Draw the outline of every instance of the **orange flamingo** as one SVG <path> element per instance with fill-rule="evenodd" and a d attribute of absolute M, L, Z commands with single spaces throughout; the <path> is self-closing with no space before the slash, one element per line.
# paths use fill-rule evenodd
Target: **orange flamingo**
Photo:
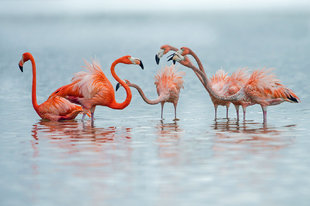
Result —
<path fill-rule="evenodd" d="M 55 95 L 51 95 L 46 101 L 39 105 L 38 106 L 36 95 L 36 66 L 35 61 L 32 55 L 32 54 L 27 52 L 22 55 L 22 58 L 19 63 L 19 67 L 22 73 L 23 71 L 23 67 L 24 63 L 30 60 L 32 64 L 33 79 L 32 86 L 32 103 L 35 110 L 39 116 L 43 119 L 55 121 L 64 120 L 69 120 L 74 119 L 77 115 L 83 111 L 82 107 L 78 105 L 72 103 L 66 99 L 62 97 Z"/>
<path fill-rule="evenodd" d="M 111 73 L 114 78 L 124 87 L 127 95 L 125 100 L 121 103 L 116 102 L 114 90 L 112 85 L 104 74 L 99 65 L 95 61 L 91 64 L 86 62 L 86 67 L 88 71 L 83 71 L 76 73 L 72 79 L 72 83 L 64 86 L 55 91 L 54 93 L 60 96 L 65 97 L 72 102 L 82 105 L 84 112 L 82 119 L 83 121 L 85 116 L 86 111 L 90 110 L 91 114 L 91 122 L 93 126 L 94 120 L 94 112 L 97 105 L 106 106 L 113 109 L 118 109 L 120 110 L 126 108 L 130 104 L 132 96 L 129 86 L 116 75 L 115 70 L 115 66 L 120 63 L 127 64 L 135 64 L 139 65 L 142 69 L 144 68 L 141 60 L 130 56 L 124 56 L 112 62 L 111 69 Z"/>
<path fill-rule="evenodd" d="M 163 119 L 163 110 L 165 102 L 168 102 L 173 103 L 174 107 L 175 115 L 175 121 L 180 119 L 177 119 L 176 110 L 179 98 L 180 89 L 183 88 L 183 77 L 186 73 L 178 71 L 177 70 L 173 65 L 170 66 L 165 66 L 161 71 L 160 70 L 156 76 L 155 74 L 155 83 L 157 91 L 158 97 L 157 99 L 153 100 L 149 100 L 145 95 L 142 89 L 137 85 L 132 83 L 127 80 L 126 79 L 126 83 L 129 87 L 133 87 L 136 88 L 144 101 L 148 104 L 154 105 L 155 104 L 161 103 L 161 119 Z M 120 85 L 119 83 L 115 86 L 117 91 Z"/>
<path fill-rule="evenodd" d="M 183 57 L 181 54 L 183 50 L 176 52 L 172 59 L 176 61 L 183 61 L 182 64 L 192 69 L 197 72 L 202 76 L 204 83 L 207 87 L 210 94 L 216 98 L 223 101 L 238 102 L 244 102 L 244 104 L 249 105 L 259 104 L 261 106 L 263 113 L 263 123 L 266 124 L 267 122 L 267 106 L 277 105 L 285 101 L 292 103 L 298 103 L 299 99 L 296 94 L 294 94 L 292 90 L 289 89 L 280 83 L 271 72 L 271 70 L 267 70 L 263 69 L 254 71 L 246 83 L 238 92 L 233 95 L 227 97 L 223 96 L 219 96 L 212 88 L 208 79 L 202 73 L 202 72 L 195 67 Z"/>

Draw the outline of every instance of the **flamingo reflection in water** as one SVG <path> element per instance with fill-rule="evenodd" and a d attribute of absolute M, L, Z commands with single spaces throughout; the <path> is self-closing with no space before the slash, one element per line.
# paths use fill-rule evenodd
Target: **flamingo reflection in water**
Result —
<path fill-rule="evenodd" d="M 282 149 L 292 144 L 295 140 L 294 136 L 287 135 L 289 131 L 286 131 L 293 127 L 297 125 L 290 125 L 282 127 L 268 127 L 264 124 L 261 126 L 257 126 L 262 124 L 251 122 L 245 122 L 243 123 L 227 121 L 228 122 L 215 122 L 212 126 L 215 132 L 215 138 L 214 143 L 213 150 L 218 152 L 217 155 L 223 155 L 223 151 L 240 151 L 253 153 L 273 151 Z M 283 130 L 286 133 L 283 136 Z"/>
<path fill-rule="evenodd" d="M 94 146 L 99 146 L 98 150 L 102 144 L 103 143 L 115 142 L 118 137 L 121 137 L 130 140 L 131 138 L 131 128 L 119 129 L 114 126 L 112 126 L 105 128 L 95 128 L 91 126 L 87 126 L 79 124 L 75 121 L 58 122 L 44 121 L 40 121 L 33 125 L 32 135 L 35 140 L 39 140 L 43 138 L 47 138 L 58 144 L 62 147 L 66 147 L 74 152 L 77 149 L 73 149 L 81 142 L 88 143 Z M 78 147 L 79 149 L 84 148 L 82 147 Z M 53 141 L 55 140 L 62 140 L 60 141 Z"/>
<path fill-rule="evenodd" d="M 177 164 L 179 161 L 179 154 L 180 154 L 178 146 L 180 141 L 180 136 L 183 132 L 183 131 L 180 127 L 176 121 L 169 123 L 165 123 L 161 119 L 160 123 L 155 126 L 155 127 L 157 131 L 158 138 L 157 136 L 156 142 L 158 145 L 158 154 L 160 159 L 163 159 L 168 160 L 169 165 L 170 164 Z"/>

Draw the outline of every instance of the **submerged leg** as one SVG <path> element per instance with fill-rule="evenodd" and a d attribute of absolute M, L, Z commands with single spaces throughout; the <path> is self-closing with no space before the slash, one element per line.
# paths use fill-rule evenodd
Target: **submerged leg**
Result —
<path fill-rule="evenodd" d="M 94 115 L 95 107 L 93 107 L 90 109 L 91 115 L 91 125 L 93 128 L 94 124 Z"/>
<path fill-rule="evenodd" d="M 175 116 L 174 121 L 178 121 L 180 119 L 177 118 L 176 111 L 177 107 L 177 103 L 172 103 L 174 104 L 174 108 Z"/>
<path fill-rule="evenodd" d="M 240 105 L 235 105 L 236 113 L 237 117 L 237 121 L 239 121 L 239 109 Z"/>
<path fill-rule="evenodd" d="M 263 123 L 266 124 L 267 122 L 267 107 L 265 106 L 260 106 L 262 107 L 263 115 Z"/>
<path fill-rule="evenodd" d="M 246 119 L 246 106 L 242 106 L 243 110 L 243 121 L 247 120 Z"/>
<path fill-rule="evenodd" d="M 217 111 L 218 105 L 214 104 L 215 113 L 215 117 L 214 119 L 216 122 L 217 118 Z"/>
<path fill-rule="evenodd" d="M 164 106 L 164 102 L 161 102 L 161 120 L 163 120 L 163 112 Z"/>
<path fill-rule="evenodd" d="M 81 121 L 84 121 L 86 115 L 87 114 L 83 113 Z"/>
<path fill-rule="evenodd" d="M 229 105 L 228 103 L 226 106 L 226 119 L 230 119 L 228 117 Z"/>

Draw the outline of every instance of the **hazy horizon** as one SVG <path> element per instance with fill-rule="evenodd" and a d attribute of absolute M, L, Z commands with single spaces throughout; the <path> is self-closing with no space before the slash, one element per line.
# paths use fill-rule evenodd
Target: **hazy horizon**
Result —
<path fill-rule="evenodd" d="M 143 0 L 133 0 L 129 1 L 117 0 L 108 0 L 103 2 L 95 0 L 85 1 L 61 0 L 50 0 L 42 2 L 42 1 L 33 0 L 23 1 L 14 0 L 12 1 L 0 1 L 0 11 L 2 15 L 17 14 L 21 13 L 24 14 L 57 14 L 61 13 L 72 14 L 81 14 L 97 12 L 135 12 L 178 11 L 224 11 L 234 11 L 239 10 L 244 11 L 268 11 L 291 10 L 297 10 L 308 11 L 310 8 L 310 1 L 302 0 L 274 0 L 270 1 L 266 0 L 256 0 L 252 1 L 240 0 L 236 0 L 232 2 L 228 0 L 220 0 L 216 1 L 208 0 L 204 1 L 204 0 L 179 1 L 175 0 L 167 1 L 161 0 L 144 2 Z"/>

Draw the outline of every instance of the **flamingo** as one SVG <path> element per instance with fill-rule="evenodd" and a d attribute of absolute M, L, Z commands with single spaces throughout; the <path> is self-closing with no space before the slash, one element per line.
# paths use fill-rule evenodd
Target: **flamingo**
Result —
<path fill-rule="evenodd" d="M 297 96 L 292 90 L 281 84 L 279 80 L 272 74 L 270 68 L 269 70 L 263 69 L 254 71 L 246 83 L 238 92 L 233 95 L 227 97 L 223 96 L 219 96 L 213 89 L 210 85 L 210 81 L 203 75 L 201 71 L 196 68 L 181 55 L 182 51 L 186 51 L 187 50 L 182 50 L 177 52 L 173 55 L 172 60 L 179 61 L 183 61 L 182 64 L 190 68 L 201 75 L 203 79 L 204 83 L 207 87 L 210 94 L 216 98 L 223 101 L 238 102 L 243 102 L 248 105 L 260 104 L 263 112 L 263 124 L 267 123 L 267 106 L 278 105 L 284 102 L 297 103 L 301 100 Z"/>
<path fill-rule="evenodd" d="M 227 96 L 232 95 L 239 91 L 239 90 L 245 83 L 248 80 L 249 76 L 245 69 L 240 69 L 231 75 L 231 77 L 227 76 L 227 74 L 220 70 L 214 75 L 210 79 L 209 83 L 211 86 L 214 92 L 220 96 Z M 206 84 L 200 78 L 201 83 L 202 83 L 209 94 L 215 110 L 215 121 L 217 118 L 217 111 L 218 105 L 226 106 L 226 117 L 228 120 L 228 113 L 230 102 L 221 100 L 212 95 Z M 203 65 L 198 57 L 192 50 L 187 47 L 183 47 L 179 50 L 179 54 L 183 56 L 188 55 L 192 55 L 196 61 L 201 71 L 204 71 Z M 244 117 L 242 118 L 245 120 L 246 107 L 251 104 L 237 101 L 233 103 L 235 105 L 237 117 L 237 121 L 239 121 L 239 106 L 242 105 Z M 196 71 L 195 74 L 199 77 L 198 73 Z M 204 73 L 205 77 L 207 78 L 205 71 Z"/>
<path fill-rule="evenodd" d="M 118 77 L 115 72 L 115 66 L 120 63 L 127 64 L 135 64 L 140 65 L 141 69 L 145 69 L 140 59 L 129 56 L 123 56 L 113 62 L 110 69 L 112 75 L 125 89 L 127 95 L 125 100 L 121 103 L 116 102 L 114 90 L 112 85 L 103 72 L 100 67 L 98 63 L 94 62 L 91 64 L 86 62 L 86 67 L 88 71 L 83 71 L 76 73 L 72 79 L 72 83 L 64 86 L 58 89 L 54 92 L 55 94 L 66 98 L 72 102 L 82 105 L 84 112 L 82 119 L 83 121 L 85 116 L 85 111 L 90 110 L 91 114 L 91 123 L 93 126 L 94 120 L 94 112 L 97 105 L 106 106 L 110 108 L 115 109 L 121 110 L 125 108 L 130 104 L 132 96 L 131 90 L 127 84 Z"/>
<path fill-rule="evenodd" d="M 32 103 L 35 110 L 39 116 L 43 119 L 54 121 L 65 120 L 71 120 L 75 118 L 79 113 L 83 112 L 83 110 L 81 106 L 72 103 L 66 99 L 62 97 L 55 95 L 51 95 L 46 101 L 39 105 L 38 106 L 36 95 L 36 66 L 35 61 L 31 53 L 27 52 L 23 54 L 19 64 L 20 71 L 23 72 L 23 67 L 24 63 L 30 60 L 32 64 L 33 81 L 32 82 Z"/>
<path fill-rule="evenodd" d="M 160 60 L 161 57 L 166 54 L 170 51 L 172 50 L 173 51 L 177 51 L 179 50 L 175 47 L 168 45 L 165 45 L 161 46 L 159 51 L 155 56 L 156 63 L 159 64 Z M 203 85 L 203 80 L 199 74 L 195 72 L 195 73 Z M 199 68 L 203 73 L 204 75 L 205 73 L 205 72 L 203 67 L 199 67 Z M 191 61 L 187 58 L 189 57 L 184 56 L 184 59 L 185 57 L 187 61 Z M 182 64 L 182 61 L 181 61 L 178 63 Z M 173 55 L 173 54 L 169 56 L 168 57 L 168 58 Z M 173 63 L 175 64 L 175 62 L 173 59 Z"/>
<path fill-rule="evenodd" d="M 179 98 L 179 95 L 181 88 L 185 88 L 183 86 L 183 77 L 186 73 L 178 71 L 177 70 L 173 65 L 170 66 L 165 66 L 161 71 L 160 70 L 156 76 L 155 74 L 155 83 L 157 91 L 158 97 L 157 99 L 153 100 L 149 100 L 145 95 L 143 91 L 138 85 L 134 84 L 127 80 L 125 80 L 126 84 L 130 87 L 136 88 L 144 101 L 148 104 L 154 105 L 155 104 L 161 103 L 161 119 L 163 119 L 163 112 L 164 104 L 167 102 L 173 103 L 174 107 L 175 117 L 175 121 L 180 120 L 178 119 L 177 118 L 176 111 Z M 119 83 L 115 86 L 117 91 L 120 85 Z"/>
<path fill-rule="evenodd" d="M 228 93 L 228 89 L 227 84 L 229 83 L 229 79 L 227 75 L 222 72 L 222 70 L 221 70 L 210 78 L 212 87 L 219 93 L 223 94 L 224 95 Z M 162 47 L 161 45 L 159 52 L 156 54 L 155 59 L 157 64 L 159 64 L 160 59 L 163 55 L 168 53 L 170 50 L 177 51 L 178 51 L 178 49 L 172 46 L 168 45 L 163 45 Z M 212 101 L 214 105 L 215 111 L 215 121 L 217 118 L 217 111 L 218 105 L 226 106 L 226 117 L 228 120 L 228 113 L 230 102 L 225 102 L 215 99 L 211 94 L 210 96 Z M 203 73 L 203 75 L 206 75 L 205 71 L 201 63 L 202 62 L 196 60 L 198 64 L 199 68 Z M 199 79 L 206 90 L 208 90 L 206 86 L 204 83 L 202 78 L 198 73 L 194 71 L 196 75 Z M 178 62 L 182 64 L 183 61 Z M 239 117 L 239 113 L 237 113 L 238 118 Z M 187 58 L 184 54 L 183 57 Z M 189 59 L 186 60 L 189 61 Z M 176 61 L 172 62 L 175 63 L 175 62 Z"/>

